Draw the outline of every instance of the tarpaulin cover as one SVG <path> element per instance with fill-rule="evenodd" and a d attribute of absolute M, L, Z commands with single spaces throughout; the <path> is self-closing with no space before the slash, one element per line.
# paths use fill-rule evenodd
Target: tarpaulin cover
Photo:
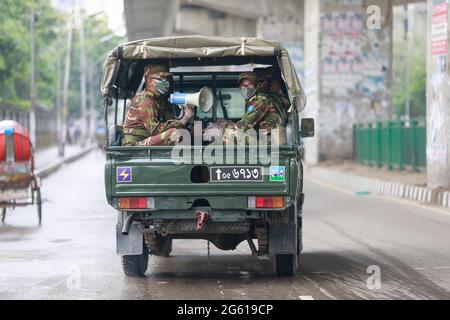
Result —
<path fill-rule="evenodd" d="M 179 37 L 165 37 L 135 41 L 126 43 L 121 45 L 111 52 L 105 63 L 101 86 L 101 92 L 105 98 L 112 98 L 113 87 L 119 68 L 121 60 L 138 60 L 161 59 L 221 57 L 268 57 L 272 56 L 277 58 L 280 69 L 288 90 L 291 101 L 299 111 L 305 107 L 306 103 L 306 99 L 305 94 L 290 58 L 287 50 L 277 42 L 255 38 L 235 38 L 204 36 L 183 36 Z"/>

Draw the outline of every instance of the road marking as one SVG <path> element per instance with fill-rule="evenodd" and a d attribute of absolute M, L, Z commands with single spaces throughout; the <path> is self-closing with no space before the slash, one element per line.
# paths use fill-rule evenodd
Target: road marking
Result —
<path fill-rule="evenodd" d="M 299 299 L 302 300 L 313 300 L 315 299 L 311 296 L 299 296 Z"/>

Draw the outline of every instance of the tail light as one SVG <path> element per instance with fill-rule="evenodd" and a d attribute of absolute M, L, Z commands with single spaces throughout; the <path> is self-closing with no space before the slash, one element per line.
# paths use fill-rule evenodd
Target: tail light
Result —
<path fill-rule="evenodd" d="M 119 209 L 154 209 L 155 207 L 154 198 L 148 197 L 120 197 L 119 200 Z"/>
<path fill-rule="evenodd" d="M 284 197 L 282 196 L 260 196 L 256 197 L 249 197 L 248 200 L 248 207 L 250 208 L 267 209 L 280 209 L 284 208 Z"/>

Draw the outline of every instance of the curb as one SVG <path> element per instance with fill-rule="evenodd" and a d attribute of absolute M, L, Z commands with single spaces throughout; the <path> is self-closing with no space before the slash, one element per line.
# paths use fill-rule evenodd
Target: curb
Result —
<path fill-rule="evenodd" d="M 315 178 L 349 190 L 354 192 L 358 195 L 368 195 L 372 194 L 382 196 L 417 201 L 424 204 L 431 204 L 440 206 L 450 208 L 450 190 L 432 189 L 415 185 L 410 185 L 397 182 L 390 182 L 377 179 L 367 178 L 351 174 L 344 173 L 320 167 L 305 167 L 305 172 Z"/>
<path fill-rule="evenodd" d="M 71 163 L 83 157 L 93 150 L 94 150 L 95 146 L 91 146 L 80 152 L 76 154 L 59 161 L 50 165 L 39 170 L 36 170 L 36 176 L 42 179 L 47 177 L 53 173 L 57 171 L 65 164 Z"/>

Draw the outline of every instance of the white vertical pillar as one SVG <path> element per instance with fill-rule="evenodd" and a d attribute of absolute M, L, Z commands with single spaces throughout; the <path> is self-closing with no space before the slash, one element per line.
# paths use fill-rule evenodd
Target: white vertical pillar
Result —
<path fill-rule="evenodd" d="M 449 13 L 449 4 L 447 0 L 428 0 L 428 28 L 427 91 L 427 180 L 429 188 L 446 187 L 450 186 L 450 116 L 449 90 L 448 81 L 450 80 L 448 60 L 449 56 L 449 34 L 448 29 Z"/>
<path fill-rule="evenodd" d="M 305 147 L 305 161 L 309 164 L 317 164 L 319 161 L 319 139 L 320 135 L 319 118 L 319 105 L 320 101 L 319 92 L 319 76 L 320 72 L 319 67 L 320 58 L 319 47 L 320 21 L 320 1 L 314 0 L 305 0 L 304 14 L 304 72 L 305 76 L 304 83 L 305 90 L 307 97 L 307 107 L 302 113 L 302 118 L 314 118 L 316 121 L 316 138 L 304 139 Z"/>

